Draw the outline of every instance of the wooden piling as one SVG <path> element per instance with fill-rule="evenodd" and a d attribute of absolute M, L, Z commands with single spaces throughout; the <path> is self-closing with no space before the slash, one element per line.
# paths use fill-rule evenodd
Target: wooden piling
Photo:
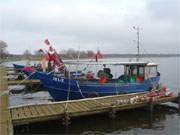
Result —
<path fill-rule="evenodd" d="M 3 135 L 13 135 L 13 126 L 12 124 L 10 112 L 8 108 L 9 106 L 9 97 L 8 86 L 6 76 L 6 69 L 4 67 L 0 67 L 0 133 Z"/>
<path fill-rule="evenodd" d="M 149 102 L 149 109 L 150 113 L 152 113 L 154 108 L 153 99 L 152 97 Z"/>
<path fill-rule="evenodd" d="M 70 117 L 68 113 L 69 112 L 65 112 L 62 118 L 62 124 L 66 126 L 67 128 L 69 126 L 71 122 L 70 121 Z"/>
<path fill-rule="evenodd" d="M 110 109 L 109 116 L 109 117 L 114 119 L 115 117 L 116 119 L 116 111 L 115 107 L 113 107 Z"/>

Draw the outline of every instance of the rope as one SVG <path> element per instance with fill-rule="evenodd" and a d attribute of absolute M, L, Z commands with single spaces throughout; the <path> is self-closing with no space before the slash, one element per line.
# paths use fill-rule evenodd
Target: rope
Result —
<path fill-rule="evenodd" d="M 70 73 L 69 71 L 68 74 L 68 89 L 67 100 L 66 101 L 70 100 L 69 99 L 71 86 Z M 65 107 L 65 113 L 67 113 L 68 103 L 69 102 L 66 102 Z"/>
<path fill-rule="evenodd" d="M 78 91 L 79 91 L 83 99 L 84 99 L 88 98 L 84 96 L 81 89 L 80 88 L 78 81 L 76 81 L 77 87 L 78 87 Z M 92 100 L 95 101 L 95 102 L 100 104 L 103 105 L 108 105 L 106 106 L 112 105 L 107 103 L 102 103 L 98 101 L 95 99 Z"/>
<path fill-rule="evenodd" d="M 145 49 L 141 43 L 140 44 L 141 48 L 144 50 L 145 54 L 149 55 L 147 54 L 149 54 L 146 49 Z M 148 58 L 153 62 L 154 60 L 152 58 Z"/>
<path fill-rule="evenodd" d="M 80 88 L 78 81 L 76 81 L 77 87 L 78 87 L 78 91 L 79 91 L 82 97 L 82 98 L 86 98 L 83 94 Z"/>
<path fill-rule="evenodd" d="M 87 64 L 87 66 L 82 70 L 84 71 L 88 69 L 90 65 L 91 64 Z M 89 62 L 89 63 L 93 62 L 94 58 L 92 58 Z"/>

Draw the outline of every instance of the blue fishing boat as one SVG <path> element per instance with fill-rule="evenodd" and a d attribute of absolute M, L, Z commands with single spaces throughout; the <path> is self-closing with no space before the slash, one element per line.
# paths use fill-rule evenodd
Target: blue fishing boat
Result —
<path fill-rule="evenodd" d="M 25 66 L 17 64 L 13 64 L 14 68 L 18 70 L 20 70 L 24 68 Z"/>
<path fill-rule="evenodd" d="M 118 77 L 117 78 L 113 78 L 110 74 L 110 68 L 104 68 L 104 70 L 102 70 L 98 71 L 98 77 L 87 78 L 87 75 L 84 79 L 81 75 L 81 77 L 75 77 L 70 74 L 67 76 L 62 77 L 55 74 L 49 74 L 45 72 L 35 72 L 35 75 L 41 80 L 43 85 L 49 92 L 55 101 L 65 100 L 69 99 L 71 100 L 75 99 L 88 98 L 99 96 L 106 96 L 120 94 L 130 93 L 143 92 L 147 92 L 158 86 L 160 78 L 160 74 L 157 70 L 157 64 L 153 63 L 142 62 L 110 63 L 100 63 L 98 62 L 93 64 L 114 65 L 119 65 L 124 66 L 124 73 Z M 94 63 L 90 63 L 88 64 L 92 64 Z"/>

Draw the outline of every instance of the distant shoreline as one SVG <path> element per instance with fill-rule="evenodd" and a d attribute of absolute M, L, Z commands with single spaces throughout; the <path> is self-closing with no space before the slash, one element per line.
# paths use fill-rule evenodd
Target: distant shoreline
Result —
<path fill-rule="evenodd" d="M 139 56 L 140 58 L 153 57 L 180 57 L 180 54 L 140 54 Z M 137 57 L 137 54 L 106 54 L 103 56 L 110 58 L 114 58 L 118 57 L 121 58 L 119 57 L 126 58 L 133 58 Z"/>
<path fill-rule="evenodd" d="M 17 61 L 30 59 L 31 60 L 37 60 L 35 61 L 41 60 L 42 57 L 40 56 L 32 55 L 28 57 L 30 58 L 25 57 L 27 56 L 22 55 L 10 54 L 7 59 L 3 60 L 3 62 L 6 61 L 6 62 L 9 61 Z M 170 57 L 180 57 L 180 54 L 140 54 L 139 58 L 140 57 L 141 58 L 145 58 L 150 57 L 148 58 L 162 57 L 160 58 L 167 57 L 165 58 Z M 109 58 L 136 58 L 137 56 L 137 54 L 103 54 L 103 58 L 106 58 L 104 59 Z M 65 55 L 61 55 L 61 58 L 65 60 L 70 59 L 72 59 L 72 57 L 69 57 Z M 92 59 L 92 57 L 80 57 L 80 59 Z"/>

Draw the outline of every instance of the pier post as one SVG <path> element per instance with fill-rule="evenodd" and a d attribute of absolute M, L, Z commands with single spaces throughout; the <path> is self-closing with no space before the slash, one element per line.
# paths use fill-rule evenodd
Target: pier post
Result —
<path fill-rule="evenodd" d="M 9 96 L 8 87 L 7 80 L 6 76 L 7 76 L 6 68 L 4 67 L 0 67 L 0 134 L 5 135 L 13 135 L 13 127 L 12 123 L 9 108 L 8 110 L 9 104 Z"/>
<path fill-rule="evenodd" d="M 149 101 L 149 111 L 152 113 L 154 109 L 153 99 L 151 98 Z"/>
<path fill-rule="evenodd" d="M 112 107 L 109 113 L 109 117 L 111 118 L 115 118 L 116 116 L 116 111 L 115 107 Z"/>
<path fill-rule="evenodd" d="M 153 113 L 154 109 L 154 105 L 153 100 L 154 102 L 153 98 L 154 97 L 150 98 L 148 107 L 149 113 L 149 118 L 150 116 L 149 121 L 149 125 L 152 129 L 153 116 L 154 118 Z"/>
<path fill-rule="evenodd" d="M 63 117 L 62 120 L 62 124 L 66 126 L 67 128 L 69 126 L 71 122 L 70 121 L 70 117 L 68 113 L 66 112 L 65 112 Z"/>

